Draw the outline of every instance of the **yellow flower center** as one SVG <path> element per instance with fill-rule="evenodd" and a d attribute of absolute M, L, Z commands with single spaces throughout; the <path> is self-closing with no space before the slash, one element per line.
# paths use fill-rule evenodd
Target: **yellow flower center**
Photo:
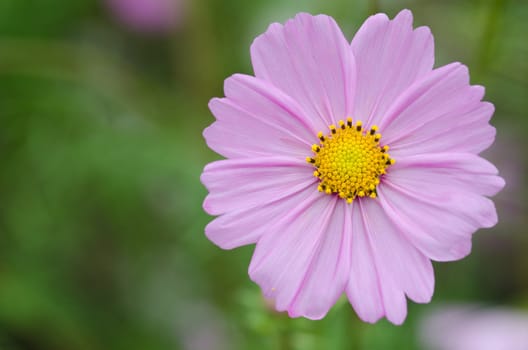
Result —
<path fill-rule="evenodd" d="M 381 134 L 377 133 L 378 127 L 374 126 L 367 132 L 363 130 L 361 121 L 357 121 L 354 126 L 351 118 L 347 118 L 346 124 L 343 120 L 339 120 L 339 126 L 329 125 L 330 133 L 326 136 L 321 132 L 317 133 L 321 143 L 312 145 L 313 156 L 305 159 L 315 167 L 314 176 L 320 180 L 317 190 L 330 194 L 336 194 L 350 203 L 357 197 L 368 197 L 377 198 L 376 186 L 380 183 L 380 177 L 386 173 L 386 169 L 395 162 L 387 153 L 389 146 L 380 146 Z"/>

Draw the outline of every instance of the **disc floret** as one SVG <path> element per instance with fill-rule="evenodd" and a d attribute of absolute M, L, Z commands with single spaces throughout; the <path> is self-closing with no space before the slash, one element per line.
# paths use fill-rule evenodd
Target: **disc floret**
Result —
<path fill-rule="evenodd" d="M 313 157 L 307 157 L 307 161 L 315 167 L 313 175 L 319 179 L 318 190 L 330 195 L 336 194 L 350 203 L 357 197 L 366 197 L 377 198 L 377 193 L 376 189 L 382 175 L 386 173 L 386 169 L 395 162 L 388 153 L 389 145 L 380 146 L 381 135 L 378 131 L 378 127 L 374 125 L 368 130 L 364 130 L 362 122 L 358 121 L 354 124 L 352 118 L 345 120 L 340 120 L 337 126 L 333 124 L 329 126 L 330 132 L 326 135 L 322 132 L 317 133 L 320 143 L 312 145 Z"/>

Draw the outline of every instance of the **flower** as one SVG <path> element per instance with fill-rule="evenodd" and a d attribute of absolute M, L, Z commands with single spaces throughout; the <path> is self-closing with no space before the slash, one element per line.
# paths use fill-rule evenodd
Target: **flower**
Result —
<path fill-rule="evenodd" d="M 169 30 L 180 22 L 183 10 L 183 0 L 106 0 L 108 6 L 118 19 L 130 28 L 139 32 L 163 33 Z"/>
<path fill-rule="evenodd" d="M 349 44 L 333 19 L 324 15 L 299 14 L 282 25 L 275 23 L 251 45 L 251 57 L 255 76 L 237 74 L 225 80 L 225 98 L 213 98 L 208 105 L 217 120 L 203 132 L 208 146 L 227 159 L 214 162 L 205 167 L 201 180 L 209 191 L 203 206 L 207 213 L 220 216 L 206 226 L 206 236 L 223 249 L 257 243 L 249 268 L 250 278 L 258 284 L 267 298 L 274 299 L 276 310 L 285 311 L 292 317 L 322 318 L 344 291 L 360 319 L 373 323 L 385 316 L 392 323 L 401 325 L 407 314 L 406 296 L 418 303 L 430 302 L 434 287 L 434 276 L 431 261 L 452 261 L 465 257 L 471 251 L 471 236 L 478 228 L 494 226 L 497 222 L 495 206 L 489 198 L 503 188 L 504 182 L 493 165 L 477 155 L 492 144 L 496 130 L 488 123 L 494 109 L 491 103 L 481 101 L 485 89 L 480 86 L 470 86 L 467 68 L 458 62 L 434 69 L 433 37 L 427 27 L 412 28 L 412 13 L 404 9 L 391 21 L 383 13 L 369 17 Z"/>
<path fill-rule="evenodd" d="M 528 313 L 519 310 L 503 307 L 485 307 L 469 304 L 463 305 L 448 305 L 428 313 L 420 327 L 421 340 L 425 349 L 438 350 L 519 350 L 528 349 Z"/>

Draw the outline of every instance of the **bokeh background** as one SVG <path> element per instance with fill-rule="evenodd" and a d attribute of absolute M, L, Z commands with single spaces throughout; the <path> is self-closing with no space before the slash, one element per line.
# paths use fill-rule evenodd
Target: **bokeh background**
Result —
<path fill-rule="evenodd" d="M 471 339 L 503 329 L 502 336 L 519 345 L 524 341 L 514 333 L 528 331 L 528 244 L 526 208 L 526 177 L 528 117 L 528 2 L 523 0 L 423 1 L 305 0 L 0 0 L 0 350 L 186 349 L 455 349 L 454 344 L 444 345 L 441 339 L 452 339 L 483 311 L 488 317 L 487 328 L 473 330 Z M 210 219 L 200 208 L 206 192 L 198 180 L 205 163 L 220 158 L 208 149 L 200 133 L 213 119 L 206 106 L 210 97 L 222 95 L 223 79 L 236 72 L 252 74 L 248 46 L 271 22 L 281 22 L 301 11 L 328 14 L 335 17 L 349 40 L 367 16 L 381 10 L 392 17 L 403 8 L 413 9 L 416 25 L 429 25 L 435 37 L 437 67 L 455 60 L 469 65 L 472 83 L 486 85 L 486 98 L 497 106 L 492 123 L 498 128 L 497 141 L 484 155 L 497 164 L 508 185 L 496 198 L 500 221 L 494 229 L 479 231 L 474 237 L 474 252 L 462 261 L 435 265 L 437 283 L 433 303 L 426 305 L 409 304 L 409 314 L 404 326 L 396 327 L 383 320 L 373 326 L 360 322 L 346 300 L 341 300 L 321 322 L 290 318 L 272 311 L 246 273 L 253 246 L 224 252 L 205 239 L 204 227 Z"/>

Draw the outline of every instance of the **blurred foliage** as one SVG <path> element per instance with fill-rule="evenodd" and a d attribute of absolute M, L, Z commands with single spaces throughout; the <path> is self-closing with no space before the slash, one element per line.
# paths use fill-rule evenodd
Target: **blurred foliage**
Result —
<path fill-rule="evenodd" d="M 486 98 L 497 106 L 493 124 L 498 127 L 497 145 L 485 155 L 498 164 L 509 185 L 496 199 L 501 221 L 496 228 L 476 234 L 473 254 L 460 262 L 436 265 L 437 286 L 433 303 L 466 300 L 528 308 L 528 294 L 525 178 L 527 141 L 522 136 L 528 129 L 528 47 L 526 43 L 528 3 L 520 0 L 444 1 L 298 1 L 186 0 L 180 22 L 166 33 L 147 33 L 134 30 L 119 22 L 103 0 L 0 0 L 0 350 L 49 349 L 418 349 L 417 325 L 429 306 L 409 305 L 409 316 L 404 326 L 396 327 L 383 320 L 374 326 L 360 322 L 345 299 L 340 301 L 323 321 L 291 319 L 270 309 L 246 274 L 252 246 L 225 253 L 206 240 L 202 230 L 209 220 L 200 207 L 206 192 L 198 180 L 203 165 L 219 157 L 207 149 L 200 132 L 213 120 L 206 107 L 211 96 L 222 96 L 222 79 L 236 72 L 251 73 L 249 47 L 254 37 L 265 30 L 269 23 L 284 20 L 301 11 L 334 15 L 349 39 L 370 13 L 381 10 L 392 16 L 403 8 L 413 9 L 416 25 L 429 25 L 435 35 L 437 66 L 459 59 L 470 67 L 473 83 L 487 86 Z"/>

